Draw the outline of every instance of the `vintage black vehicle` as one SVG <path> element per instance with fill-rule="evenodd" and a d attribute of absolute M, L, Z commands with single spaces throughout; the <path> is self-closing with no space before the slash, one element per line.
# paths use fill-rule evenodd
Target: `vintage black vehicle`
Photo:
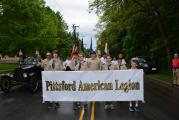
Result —
<path fill-rule="evenodd" d="M 147 56 L 138 56 L 136 57 L 131 59 L 137 61 L 138 65 L 139 70 L 140 69 L 143 69 L 145 73 L 155 73 L 159 72 L 159 68 L 155 61 L 154 61 Z"/>
<path fill-rule="evenodd" d="M 3 92 L 8 93 L 10 91 L 11 87 L 18 85 L 28 85 L 29 88 L 31 92 L 36 92 L 40 86 L 42 78 L 41 75 L 41 71 L 43 71 L 43 68 L 41 66 L 37 66 L 36 64 L 36 60 L 32 57 L 27 57 L 29 58 L 24 59 L 24 61 L 20 62 L 20 67 L 16 68 L 17 69 L 14 69 L 13 73 L 10 73 L 1 75 L 0 88 L 1 86 L 2 91 L 5 91 Z"/>

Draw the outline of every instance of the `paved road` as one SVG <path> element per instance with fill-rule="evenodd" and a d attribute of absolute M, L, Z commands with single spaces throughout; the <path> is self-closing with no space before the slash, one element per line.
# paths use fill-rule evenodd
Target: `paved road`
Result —
<path fill-rule="evenodd" d="M 144 104 L 140 103 L 141 109 L 142 111 L 138 113 L 132 113 L 128 111 L 128 102 L 124 102 L 114 103 L 115 105 L 115 110 L 108 112 L 104 111 L 103 106 L 104 108 L 104 103 L 95 103 L 95 110 L 94 119 L 97 120 L 179 120 L 179 88 L 175 87 L 173 88 L 169 85 L 165 84 L 161 84 L 160 82 L 152 80 L 145 78 L 145 99 L 146 103 Z M 57 110 L 54 110 L 48 109 L 46 104 L 42 104 L 42 100 L 41 93 L 39 92 L 35 94 L 32 94 L 27 91 L 29 90 L 24 87 L 17 87 L 10 93 L 5 95 L 0 90 L 0 120 L 79 120 L 80 114 L 81 116 L 81 111 L 73 111 L 72 108 L 72 103 L 68 102 L 65 102 L 61 103 L 61 108 Z M 84 120 L 90 120 L 91 109 L 90 106 L 86 113 L 85 111 L 84 117 Z"/>

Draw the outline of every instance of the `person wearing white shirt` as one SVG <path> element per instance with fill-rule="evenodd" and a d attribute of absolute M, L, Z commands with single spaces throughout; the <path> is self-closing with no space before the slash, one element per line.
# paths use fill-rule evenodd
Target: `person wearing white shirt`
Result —
<path fill-rule="evenodd" d="M 119 70 L 126 70 L 127 69 L 126 64 L 126 62 L 122 54 L 120 53 L 118 56 L 118 61 L 117 59 L 118 63 Z"/>
<path fill-rule="evenodd" d="M 139 112 L 140 110 L 138 105 L 138 101 L 130 101 L 129 104 L 129 111 L 132 112 Z M 136 60 L 131 60 L 131 70 L 136 70 L 138 69 L 137 66 L 138 68 L 138 64 Z M 133 105 L 133 103 L 134 103 L 134 104 Z"/>

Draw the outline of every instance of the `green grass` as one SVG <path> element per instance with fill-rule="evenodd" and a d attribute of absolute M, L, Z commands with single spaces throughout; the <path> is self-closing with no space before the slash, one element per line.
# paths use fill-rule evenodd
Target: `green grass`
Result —
<path fill-rule="evenodd" d="M 12 64 L 4 63 L 0 63 L 0 73 L 4 71 L 13 70 L 13 69 L 18 67 L 20 65 L 18 64 Z"/>
<path fill-rule="evenodd" d="M 151 74 L 146 75 L 146 76 L 151 78 L 156 79 L 162 80 L 168 82 L 172 82 L 173 77 L 172 76 L 172 72 L 171 71 L 167 71 L 161 70 L 159 73 Z"/>

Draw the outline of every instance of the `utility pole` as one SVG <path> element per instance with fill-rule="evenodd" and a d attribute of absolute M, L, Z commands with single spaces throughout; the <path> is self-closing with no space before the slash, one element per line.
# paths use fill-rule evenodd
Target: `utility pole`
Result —
<path fill-rule="evenodd" d="M 75 24 L 72 24 L 73 34 L 73 42 L 77 44 L 77 37 L 76 28 L 80 26 L 76 26 Z"/>

